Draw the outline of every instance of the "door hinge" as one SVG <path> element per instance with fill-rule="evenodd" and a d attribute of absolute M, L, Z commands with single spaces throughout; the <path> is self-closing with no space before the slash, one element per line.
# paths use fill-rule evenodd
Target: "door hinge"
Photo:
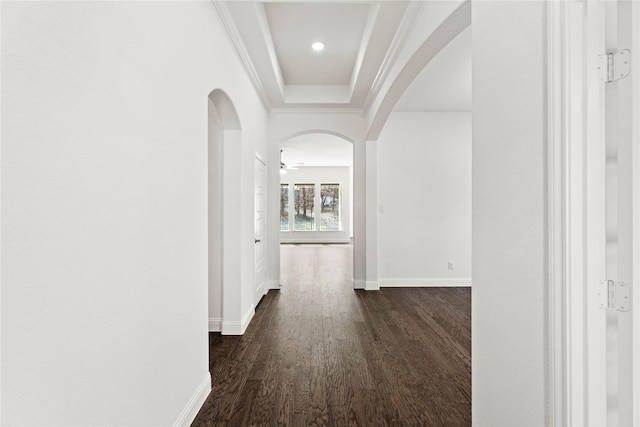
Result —
<path fill-rule="evenodd" d="M 599 61 L 598 69 L 600 73 L 600 80 L 606 83 L 609 83 L 623 78 L 629 75 L 630 71 L 631 53 L 629 49 L 625 49 L 618 52 L 599 55 L 600 63 Z"/>
<path fill-rule="evenodd" d="M 600 308 L 609 308 L 624 312 L 629 311 L 631 304 L 631 297 L 630 288 L 627 283 L 620 282 L 616 282 L 612 280 L 606 280 L 601 282 L 599 294 L 600 298 Z"/>

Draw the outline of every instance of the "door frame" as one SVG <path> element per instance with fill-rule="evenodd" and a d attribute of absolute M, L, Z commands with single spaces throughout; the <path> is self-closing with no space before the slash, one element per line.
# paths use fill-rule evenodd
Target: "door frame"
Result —
<path fill-rule="evenodd" d="M 598 283 L 605 278 L 604 225 L 604 82 L 596 87 L 598 54 L 604 53 L 604 29 L 605 11 L 603 2 L 558 2 L 547 2 L 548 78 L 548 220 L 549 252 L 548 260 L 549 388 L 549 424 L 558 426 L 571 425 L 605 425 L 607 414 L 606 387 L 606 311 L 598 308 Z M 632 310 L 634 318 L 632 334 L 634 425 L 640 425 L 640 298 L 634 297 Z M 632 73 L 632 114 L 637 118 L 640 112 L 640 24 L 632 28 Z M 632 287 L 636 290 L 640 289 L 640 212 L 640 195 L 632 201 L 633 226 L 632 247 L 634 255 Z M 640 123 L 633 124 L 632 137 L 634 141 L 632 186 L 634 196 L 640 194 Z M 632 22 L 640 22 L 640 4 L 632 2 Z"/>
<path fill-rule="evenodd" d="M 268 263 L 266 254 L 267 242 L 268 212 L 268 166 L 266 161 L 257 153 L 255 153 L 254 165 L 254 251 L 254 282 L 253 286 L 254 290 L 252 303 L 255 308 L 262 298 L 269 290 L 268 281 L 268 273 L 267 269 Z M 263 182 L 264 194 L 264 224 L 263 241 L 257 243 L 255 240 L 258 236 L 256 234 L 256 225 L 257 203 L 256 196 L 258 176 L 257 171 L 257 163 L 260 163 L 264 168 L 264 178 Z M 260 283 L 256 283 L 257 263 L 255 257 L 255 245 L 259 243 L 262 245 L 264 252 L 264 280 Z"/>
<path fill-rule="evenodd" d="M 548 107 L 549 133 L 548 137 L 549 233 L 549 303 L 550 395 L 550 425 L 606 425 L 606 350 L 604 309 L 600 312 L 594 300 L 599 276 L 604 281 L 604 150 L 602 114 L 599 99 L 605 100 L 601 89 L 594 87 L 595 59 L 604 48 L 604 37 L 597 37 L 604 29 L 604 8 L 599 4 L 583 2 L 548 2 Z"/>
<path fill-rule="evenodd" d="M 595 321 L 599 314 L 591 303 L 592 284 L 584 285 L 594 271 L 586 271 L 590 260 L 597 264 L 600 275 L 604 273 L 604 254 L 597 263 L 598 255 L 594 243 L 594 229 L 589 225 L 600 220 L 604 223 L 604 210 L 598 211 L 596 217 L 587 214 L 589 206 L 595 206 L 604 199 L 604 187 L 587 191 L 588 171 L 597 182 L 604 172 L 604 161 L 599 170 L 598 165 L 587 163 L 598 148 L 597 140 L 601 132 L 598 111 L 589 108 L 601 93 L 587 90 L 587 81 L 594 76 L 589 71 L 589 56 L 599 48 L 592 37 L 585 38 L 591 25 L 599 26 L 594 20 L 600 14 L 585 2 L 548 2 L 548 94 L 548 213 L 549 255 L 548 259 L 549 307 L 549 424 L 558 426 L 569 425 L 604 425 L 606 421 L 606 396 L 604 392 L 606 365 L 604 331 L 590 329 L 591 324 L 604 323 Z M 599 390 L 592 390 L 591 384 L 602 384 Z"/>

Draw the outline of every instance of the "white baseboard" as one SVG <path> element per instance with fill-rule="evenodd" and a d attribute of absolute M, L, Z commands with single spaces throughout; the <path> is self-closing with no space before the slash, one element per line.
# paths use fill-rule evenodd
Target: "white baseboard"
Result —
<path fill-rule="evenodd" d="M 256 289 L 256 298 L 258 298 L 256 305 L 258 305 L 262 299 L 269 291 L 269 282 L 270 281 L 266 280 Z"/>
<path fill-rule="evenodd" d="M 245 315 L 242 320 L 238 321 L 222 321 L 221 330 L 222 335 L 243 335 L 247 328 L 255 313 L 255 307 L 251 306 L 247 313 Z"/>
<path fill-rule="evenodd" d="M 472 282 L 471 278 L 413 278 L 409 279 L 403 278 L 386 278 L 384 279 L 379 279 L 379 283 L 380 287 L 472 287 Z"/>
<path fill-rule="evenodd" d="M 209 328 L 209 332 L 221 332 L 222 328 L 222 318 L 209 318 L 208 321 Z"/>
<path fill-rule="evenodd" d="M 175 427 L 190 426 L 212 389 L 212 382 L 210 373 L 208 371 L 204 378 L 176 420 L 173 425 Z"/>
<path fill-rule="evenodd" d="M 369 291 L 370 290 L 378 290 L 380 289 L 380 285 L 379 281 L 366 281 L 365 283 L 365 287 L 364 289 Z"/>
<path fill-rule="evenodd" d="M 260 287 L 259 286 L 256 290 L 256 296 L 258 295 L 265 296 L 269 289 L 268 286 L 268 281 L 266 280 L 264 280 Z"/>
<path fill-rule="evenodd" d="M 325 239 L 315 239 L 311 238 L 307 239 L 301 238 L 296 239 L 281 239 L 280 243 L 283 244 L 344 244 L 351 243 L 351 239 L 347 238 Z"/>
<path fill-rule="evenodd" d="M 354 289 L 365 289 L 365 281 L 359 279 L 357 280 L 353 279 Z"/>
<path fill-rule="evenodd" d="M 268 289 L 281 289 L 281 286 L 279 281 L 277 280 L 270 280 L 268 283 Z"/>

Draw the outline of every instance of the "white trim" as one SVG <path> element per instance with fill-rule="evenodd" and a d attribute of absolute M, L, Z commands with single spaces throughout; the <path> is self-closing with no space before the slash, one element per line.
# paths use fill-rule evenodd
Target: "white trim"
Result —
<path fill-rule="evenodd" d="M 354 290 L 355 289 L 365 290 L 365 281 L 360 279 L 356 280 L 354 278 L 353 283 Z"/>
<path fill-rule="evenodd" d="M 634 196 L 632 208 L 633 222 L 633 271 L 632 288 L 634 293 L 632 303 L 633 328 L 632 332 L 633 388 L 633 425 L 640 425 L 640 255 L 640 197 L 637 196 L 640 192 L 640 122 L 636 119 L 640 113 L 640 3 L 631 2 L 631 20 L 633 27 L 631 31 L 632 37 L 633 54 L 634 58 L 631 62 L 632 84 L 633 90 L 631 94 L 632 100 L 631 117 L 636 117 L 632 126 L 633 152 L 632 169 L 633 173 L 632 192 Z"/>
<path fill-rule="evenodd" d="M 260 153 L 256 152 L 255 153 L 255 158 L 262 163 L 265 167 L 267 166 L 267 162 L 266 161 Z"/>
<path fill-rule="evenodd" d="M 268 53 L 269 59 L 276 81 L 278 94 L 280 99 L 284 100 L 284 90 L 285 86 L 282 71 L 277 56 L 274 43 L 272 37 L 272 33 L 269 26 L 266 10 L 263 4 L 256 2 L 255 4 L 256 16 L 259 24 L 258 25 Z M 258 74 L 258 79 L 260 79 L 260 83 L 262 87 L 262 82 Z M 268 96 L 265 89 L 265 96 Z"/>
<path fill-rule="evenodd" d="M 372 104 L 366 108 L 367 129 L 365 138 L 368 142 L 377 140 L 391 113 L 402 95 L 419 74 L 438 53 L 463 31 L 471 25 L 471 0 L 461 2 L 433 31 L 420 45 L 398 72 L 391 77 L 386 78 L 391 80 L 386 92 L 373 99 Z"/>
<path fill-rule="evenodd" d="M 408 37 L 416 23 L 416 19 L 424 3 L 423 2 L 409 2 L 396 32 L 390 44 L 389 48 L 371 85 L 371 89 L 365 99 L 363 106 L 363 111 L 368 111 L 376 97 L 379 93 L 390 72 L 395 64 L 398 57 L 403 48 Z"/>
<path fill-rule="evenodd" d="M 252 305 L 249 309 L 245 315 L 242 320 L 241 329 L 241 334 L 244 334 L 253 317 L 255 313 L 255 306 Z"/>
<path fill-rule="evenodd" d="M 602 425 L 606 419 L 606 400 L 603 376 L 605 372 L 604 316 L 594 303 L 595 285 L 602 277 L 604 254 L 603 248 L 604 234 L 599 225 L 604 224 L 604 192 L 599 193 L 598 184 L 604 180 L 602 166 L 597 159 L 604 159 L 603 134 L 599 124 L 602 95 L 596 92 L 593 85 L 597 55 L 604 40 L 600 32 L 600 2 L 558 2 L 547 2 L 547 132 L 548 245 L 547 310 L 548 335 L 546 344 L 548 349 L 547 390 L 547 425 L 554 426 L 576 425 Z M 598 85 L 598 91 L 603 92 L 603 87 Z"/>
<path fill-rule="evenodd" d="M 632 125 L 632 176 L 632 193 L 634 197 L 632 204 L 633 231 L 632 242 L 633 263 L 632 270 L 632 298 L 632 336 L 633 384 L 632 388 L 633 410 L 632 425 L 640 425 L 640 255 L 640 197 L 637 196 L 640 192 L 640 122 L 636 119 L 640 113 L 640 4 L 633 1 L 631 5 L 632 38 L 632 51 L 633 59 L 631 64 L 632 68 L 632 108 L 631 117 L 636 117 Z"/>
<path fill-rule="evenodd" d="M 365 290 L 370 291 L 375 291 L 380 290 L 380 283 L 377 281 L 365 281 L 364 288 Z"/>
<path fill-rule="evenodd" d="M 211 385 L 212 381 L 210 373 L 208 371 L 204 378 L 199 385 L 190 399 L 173 424 L 174 427 L 190 426 L 212 389 Z"/>
<path fill-rule="evenodd" d="M 380 287 L 472 287 L 472 282 L 471 278 L 380 278 L 379 283 Z"/>
<path fill-rule="evenodd" d="M 287 239 L 281 237 L 280 243 L 283 244 L 335 244 L 347 244 L 351 243 L 351 238 L 325 238 L 327 239 L 320 238 L 316 239 L 312 238 L 295 238 Z"/>
<path fill-rule="evenodd" d="M 281 289 L 281 285 L 279 281 L 280 280 L 269 280 L 268 283 L 268 290 L 276 290 Z"/>
<path fill-rule="evenodd" d="M 303 114 L 320 114 L 324 113 L 329 114 L 351 114 L 364 115 L 364 109 L 357 107 L 331 107 L 326 105 L 314 107 L 310 106 L 304 107 L 275 107 L 270 110 L 270 114 L 292 114 L 296 113 Z M 352 140 L 348 138 L 344 138 L 350 141 Z"/>
<path fill-rule="evenodd" d="M 269 289 L 268 284 L 268 280 L 265 280 L 256 288 L 255 293 L 256 295 L 260 295 L 265 296 Z"/>
<path fill-rule="evenodd" d="M 227 321 L 223 320 L 221 330 L 222 335 L 243 335 L 245 332 L 255 313 L 255 307 L 252 305 L 247 312 L 241 321 Z"/>
<path fill-rule="evenodd" d="M 360 46 L 352 72 L 352 75 L 350 81 L 349 99 L 352 99 L 355 91 L 360 73 L 362 69 L 362 65 L 368 49 L 375 29 L 376 23 L 379 17 L 381 8 L 380 4 L 371 4 L 367 17 L 363 31 Z"/>
<path fill-rule="evenodd" d="M 222 329 L 222 323 L 223 319 L 221 318 L 209 318 L 208 320 L 209 332 L 220 332 Z"/>
<path fill-rule="evenodd" d="M 567 167 L 563 162 L 564 140 L 564 113 L 563 78 L 565 73 L 564 66 L 565 6 L 564 2 L 552 2 L 547 4 L 547 91 L 548 146 L 547 151 L 548 191 L 548 209 L 547 213 L 548 227 L 548 314 L 549 332 L 548 341 L 549 362 L 548 375 L 548 404 L 549 410 L 547 422 L 549 426 L 560 426 L 567 425 L 567 394 L 564 344 L 566 337 L 566 322 L 564 269 L 565 259 L 564 246 L 565 240 L 564 213 L 564 176 Z"/>
<path fill-rule="evenodd" d="M 364 251 L 365 259 L 365 277 L 366 281 L 365 286 L 365 290 L 380 290 L 380 285 L 378 281 L 379 277 L 378 260 L 378 232 L 379 228 L 378 199 L 378 183 L 379 177 L 377 169 L 378 161 L 378 146 L 377 141 L 367 140 L 365 143 L 365 189 L 364 193 L 365 221 L 365 247 Z"/>

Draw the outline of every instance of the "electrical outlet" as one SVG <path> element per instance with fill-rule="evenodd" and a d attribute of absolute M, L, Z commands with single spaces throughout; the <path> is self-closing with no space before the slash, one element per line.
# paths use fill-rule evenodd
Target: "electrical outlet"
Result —
<path fill-rule="evenodd" d="M 449 261 L 448 264 L 448 268 L 449 270 L 453 270 L 454 268 L 454 263 L 453 261 Z"/>

